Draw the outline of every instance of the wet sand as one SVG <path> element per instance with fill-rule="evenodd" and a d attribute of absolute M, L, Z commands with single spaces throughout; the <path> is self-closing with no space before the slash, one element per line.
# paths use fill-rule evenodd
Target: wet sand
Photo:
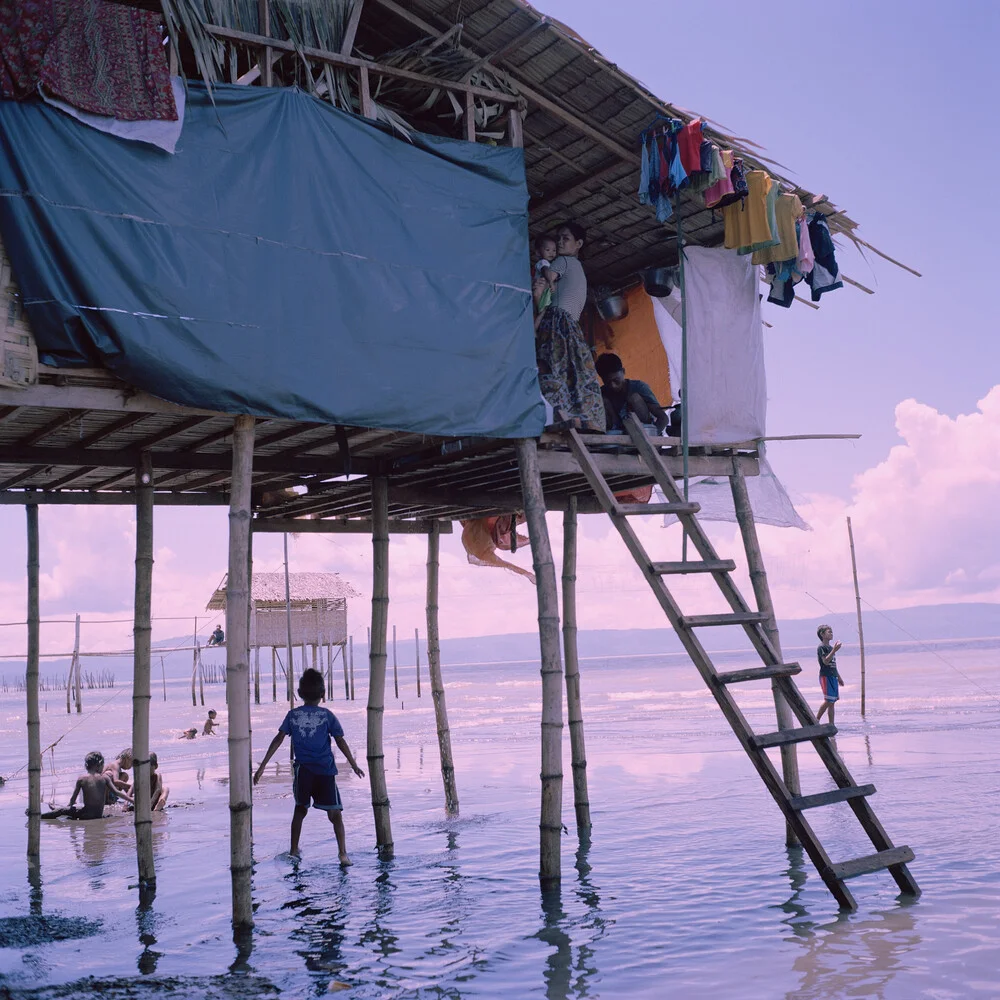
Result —
<path fill-rule="evenodd" d="M 179 681 L 153 702 L 153 742 L 171 793 L 171 807 L 153 822 L 159 888 L 150 908 L 137 908 L 135 846 L 129 815 L 81 824 L 63 820 L 43 824 L 41 868 L 29 876 L 24 860 L 26 784 L 22 773 L 0 790 L 0 921 L 29 917 L 100 922 L 100 936 L 19 942 L 0 933 L 0 989 L 12 996 L 316 996 L 334 990 L 344 997 L 635 997 L 938 998 L 1000 995 L 999 702 L 994 698 L 1000 649 L 941 650 L 962 674 L 929 654 L 874 653 L 869 659 L 869 717 L 860 720 L 853 662 L 838 714 L 840 748 L 857 779 L 879 787 L 873 802 L 891 836 L 918 853 L 912 868 L 925 893 L 918 901 L 900 899 L 887 873 L 852 881 L 859 912 L 843 916 L 800 851 L 784 848 L 780 816 L 690 667 L 672 657 L 583 662 L 583 682 L 594 831 L 591 845 L 580 846 L 574 830 L 567 739 L 563 884 L 543 895 L 537 881 L 539 675 L 530 664 L 446 670 L 462 814 L 445 818 L 430 697 L 388 705 L 385 748 L 397 858 L 385 864 L 375 858 L 368 787 L 342 766 L 340 778 L 353 869 L 339 868 L 331 826 L 316 810 L 305 820 L 299 864 L 286 856 L 291 803 L 290 770 L 284 747 L 258 787 L 254 808 L 256 929 L 238 948 L 230 932 L 225 714 L 221 687 L 206 688 L 206 706 L 219 708 L 223 735 L 181 742 L 175 735 L 204 717 Z M 88 749 L 112 755 L 129 741 L 130 692 L 124 688 L 111 704 L 71 732 L 45 760 L 42 798 L 65 804 Z M 836 860 L 872 852 L 846 805 L 809 814 Z M 9 774 L 23 763 L 24 717 L 18 694 L 0 699 L 0 773 Z M 364 758 L 364 691 L 355 703 L 332 702 L 358 759 Z M 255 760 L 259 760 L 285 709 L 268 702 L 253 709 Z M 80 720 L 55 699 L 42 719 L 43 746 Z M 766 687 L 740 697 L 758 729 L 773 728 L 773 710 Z M 803 755 L 806 791 L 828 787 L 807 755 Z M 816 682 L 805 674 L 804 686 L 817 702 Z"/>

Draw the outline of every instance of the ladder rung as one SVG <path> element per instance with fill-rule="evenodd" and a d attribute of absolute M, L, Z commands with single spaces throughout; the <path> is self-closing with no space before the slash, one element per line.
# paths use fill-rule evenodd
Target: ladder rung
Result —
<path fill-rule="evenodd" d="M 723 684 L 736 683 L 796 675 L 802 671 L 799 663 L 788 663 L 719 673 L 717 677 L 718 681 Z"/>
<path fill-rule="evenodd" d="M 836 725 L 821 724 L 753 736 L 753 742 L 759 749 L 763 749 L 835 736 L 837 731 Z"/>
<path fill-rule="evenodd" d="M 792 808 L 798 810 L 803 810 L 846 801 L 856 798 L 865 797 L 873 794 L 877 791 L 874 785 L 869 784 L 865 785 L 845 787 L 811 795 L 793 797 L 790 801 Z"/>
<path fill-rule="evenodd" d="M 867 856 L 831 865 L 830 870 L 835 877 L 842 880 L 882 870 L 900 864 L 905 864 L 914 860 L 914 853 L 907 845 L 889 849 Z"/>
<path fill-rule="evenodd" d="M 680 562 L 655 562 L 651 564 L 654 572 L 659 575 L 683 574 L 716 572 L 735 572 L 736 564 L 731 560 L 692 560 Z"/>
<path fill-rule="evenodd" d="M 680 620 L 680 626 L 688 628 L 697 627 L 754 624 L 766 621 L 768 616 L 759 612 L 731 612 L 727 613 L 704 615 L 682 616 Z"/>
<path fill-rule="evenodd" d="M 612 513 L 625 516 L 636 515 L 695 514 L 700 510 L 700 505 L 696 503 L 658 503 L 636 504 L 616 504 Z"/>

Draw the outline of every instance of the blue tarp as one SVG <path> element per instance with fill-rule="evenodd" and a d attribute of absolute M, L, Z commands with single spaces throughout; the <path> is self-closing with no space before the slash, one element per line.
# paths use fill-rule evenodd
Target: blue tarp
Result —
<path fill-rule="evenodd" d="M 60 366 L 101 365 L 137 387 L 181 404 L 257 415 L 449 435 L 528 436 L 540 434 L 544 418 L 535 365 L 527 228 L 527 195 L 522 151 L 418 135 L 411 144 L 295 89 L 216 86 L 213 104 L 203 87 L 191 85 L 182 136 L 175 155 L 98 132 L 39 102 L 0 102 L 0 228 L 44 363 Z"/>

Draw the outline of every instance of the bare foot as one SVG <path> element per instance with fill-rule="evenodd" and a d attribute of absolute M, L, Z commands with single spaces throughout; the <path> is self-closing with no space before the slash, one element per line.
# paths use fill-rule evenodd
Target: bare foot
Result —
<path fill-rule="evenodd" d="M 341 852 L 339 855 L 339 859 L 341 867 L 350 867 L 353 863 L 345 852 Z"/>

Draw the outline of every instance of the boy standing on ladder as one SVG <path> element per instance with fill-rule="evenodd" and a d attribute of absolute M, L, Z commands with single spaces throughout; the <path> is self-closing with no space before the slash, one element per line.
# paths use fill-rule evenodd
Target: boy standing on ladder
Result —
<path fill-rule="evenodd" d="M 844 683 L 836 664 L 836 654 L 843 645 L 839 642 L 833 643 L 833 629 L 828 625 L 820 625 L 817 630 L 817 635 L 820 641 L 817 651 L 820 673 L 820 684 L 824 696 L 824 700 L 816 715 L 817 721 L 821 719 L 824 713 L 828 713 L 830 724 L 834 724 L 836 702 L 839 698 L 839 686 Z"/>

